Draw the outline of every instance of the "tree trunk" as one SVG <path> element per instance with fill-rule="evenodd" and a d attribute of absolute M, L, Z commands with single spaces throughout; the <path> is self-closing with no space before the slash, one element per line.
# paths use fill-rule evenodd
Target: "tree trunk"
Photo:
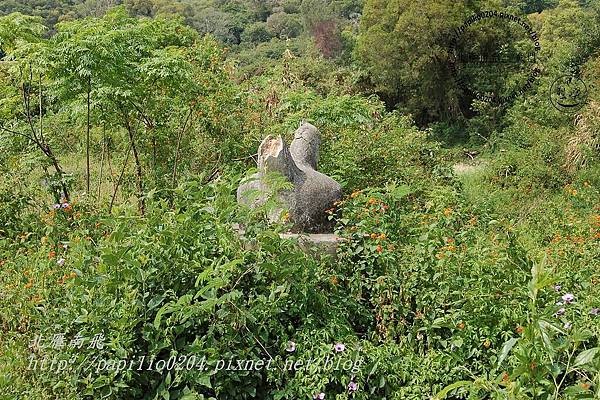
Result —
<path fill-rule="evenodd" d="M 104 162 L 106 146 L 105 136 L 105 132 L 103 132 L 102 147 L 101 160 L 100 164 L 100 168 L 98 182 L 98 191 L 97 200 L 98 204 L 100 202 L 102 185 L 103 172 L 104 166 Z"/>
<path fill-rule="evenodd" d="M 64 195 L 65 200 L 68 202 L 70 199 L 68 189 L 64 180 L 64 173 L 61 168 L 59 164 L 57 159 L 48 145 L 46 145 L 42 151 L 49 157 L 54 168 L 60 180 L 60 184 Z"/>
<path fill-rule="evenodd" d="M 87 97 L 87 118 L 86 141 L 86 183 L 87 193 L 90 194 L 90 102 L 91 82 L 91 78 L 92 77 L 88 78 Z"/>
<path fill-rule="evenodd" d="M 31 128 L 34 141 L 40 149 L 50 160 L 59 178 L 61 187 L 65 200 L 69 202 L 69 193 L 65 182 L 64 181 L 64 174 L 56 157 L 53 153 L 43 134 L 43 109 L 42 76 L 40 73 L 39 78 L 39 96 L 38 100 L 39 114 L 39 136 L 36 135 L 30 109 L 30 98 L 24 85 L 22 86 L 23 91 L 24 105 L 26 110 L 26 114 Z M 33 74 L 31 71 L 30 76 L 30 87 L 33 83 Z"/>
<path fill-rule="evenodd" d="M 138 200 L 138 207 L 141 214 L 144 215 L 145 213 L 145 204 L 143 182 L 143 177 L 141 164 L 138 153 L 133 128 L 130 123 L 128 118 L 126 118 L 126 124 L 129 135 L 130 142 L 134 157 L 136 168 L 136 181 Z"/>
<path fill-rule="evenodd" d="M 173 170 L 172 177 L 172 188 L 175 188 L 177 184 L 177 171 L 179 160 L 179 156 L 182 139 L 187 127 L 188 122 L 193 112 L 191 108 L 186 119 L 179 133 L 177 141 L 175 153 Z"/>
<path fill-rule="evenodd" d="M 118 190 L 123 177 L 129 159 L 129 155 L 131 150 L 131 141 L 126 152 L 126 157 L 120 174 L 117 181 L 114 185 L 113 196 L 112 194 L 111 201 L 109 207 L 109 213 L 111 213 Z"/>

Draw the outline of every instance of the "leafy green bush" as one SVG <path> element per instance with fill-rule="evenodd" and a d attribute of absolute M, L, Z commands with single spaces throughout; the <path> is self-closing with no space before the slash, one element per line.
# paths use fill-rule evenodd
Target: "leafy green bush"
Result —
<path fill-rule="evenodd" d="M 241 38 L 243 42 L 258 43 L 266 42 L 271 39 L 272 35 L 267 26 L 266 22 L 256 22 L 246 28 L 242 34 Z"/>

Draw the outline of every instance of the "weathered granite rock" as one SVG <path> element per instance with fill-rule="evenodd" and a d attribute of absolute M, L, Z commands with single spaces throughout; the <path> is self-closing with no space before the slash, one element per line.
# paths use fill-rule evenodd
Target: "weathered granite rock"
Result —
<path fill-rule="evenodd" d="M 293 189 L 280 191 L 277 195 L 284 208 L 289 210 L 289 221 L 293 223 L 293 231 L 316 232 L 322 232 L 330 230 L 331 224 L 328 220 L 326 210 L 331 209 L 335 201 L 341 199 L 342 194 L 341 185 L 331 178 L 317 171 L 319 144 L 320 146 L 320 133 L 317 128 L 308 123 L 303 123 L 296 132 L 293 140 L 289 148 L 281 136 L 275 137 L 270 135 L 265 138 L 259 147 L 258 154 L 258 173 L 251 177 L 252 180 L 239 186 L 237 196 L 239 202 L 254 207 L 264 204 L 270 195 L 270 191 L 265 179 L 268 173 L 277 172 L 284 176 L 286 180 L 293 185 Z M 272 220 L 277 220 L 281 214 L 282 209 L 276 209 L 268 216 Z M 259 195 L 253 198 L 249 192 L 258 189 Z"/>

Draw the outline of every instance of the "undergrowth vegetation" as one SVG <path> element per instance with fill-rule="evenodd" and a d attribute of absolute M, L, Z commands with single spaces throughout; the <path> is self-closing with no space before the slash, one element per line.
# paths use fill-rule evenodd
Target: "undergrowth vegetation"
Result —
<path fill-rule="evenodd" d="M 581 28 L 598 21 L 597 5 L 568 1 L 539 2 L 539 11 L 514 1 L 510 12 L 534 12 L 529 20 L 541 34 L 541 59 L 547 67 L 534 88 L 508 105 L 493 106 L 446 91 L 428 86 L 439 75 L 418 50 L 403 64 L 385 42 L 380 50 L 369 45 L 388 25 L 353 29 L 347 18 L 364 4 L 352 1 L 329 2 L 346 19 L 338 25 L 298 17 L 318 12 L 319 1 L 283 1 L 243 30 L 241 46 L 231 51 L 223 47 L 235 30 L 203 36 L 188 18 L 161 15 L 138 19 L 130 14 L 134 1 L 95 17 L 62 21 L 48 34 L 40 18 L 13 14 L 0 18 L 0 394 L 0 399 L 380 399 L 600 399 L 600 180 L 597 75 L 600 59 L 592 50 L 580 62 L 581 75 L 590 85 L 586 104 L 575 114 L 560 113 L 548 99 L 554 74 L 566 72 L 571 55 L 600 37 L 594 29 L 584 41 Z M 295 239 L 282 235 L 290 226 L 268 222 L 267 216 L 277 208 L 276 196 L 254 210 L 236 202 L 236 187 L 256 167 L 256 149 L 266 135 L 281 135 L 289 142 L 301 121 L 313 123 L 321 132 L 319 170 L 341 183 L 345 195 L 328 211 L 340 242 L 335 257 L 302 250 Z M 369 24 L 395 20 L 382 1 L 365 1 Z M 403 49 L 422 37 L 425 18 L 412 33 L 410 18 L 403 18 Z M 459 18 L 443 4 L 426 1 L 423 10 Z M 398 76 L 371 75 L 401 62 Z M 440 52 L 442 27 L 426 40 Z M 343 41 L 333 49 L 324 38 L 328 32 Z M 472 11 L 500 5 L 492 1 L 478 3 Z M 221 2 L 227 13 L 238 15 L 238 9 Z M 298 42 L 308 46 L 299 57 Z M 285 31 L 296 40 L 285 41 Z"/>

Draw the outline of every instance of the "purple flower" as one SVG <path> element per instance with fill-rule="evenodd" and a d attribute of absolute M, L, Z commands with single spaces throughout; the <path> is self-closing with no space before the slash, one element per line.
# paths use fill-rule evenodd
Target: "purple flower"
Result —
<path fill-rule="evenodd" d="M 564 315 L 566 311 L 564 307 L 561 307 L 555 314 L 556 317 Z"/>
<path fill-rule="evenodd" d="M 572 325 L 570 322 L 566 322 L 564 325 L 564 329 L 570 329 Z"/>
<path fill-rule="evenodd" d="M 561 285 L 557 284 L 556 283 L 553 287 L 556 292 L 560 292 L 561 288 Z"/>
<path fill-rule="evenodd" d="M 570 293 L 566 293 L 566 294 L 562 296 L 562 300 L 567 304 L 569 304 L 573 302 L 575 298 L 574 299 L 574 295 Z"/>
<path fill-rule="evenodd" d="M 292 341 L 288 341 L 286 351 L 292 353 L 290 352 L 294 352 L 296 349 L 296 343 Z"/>
<path fill-rule="evenodd" d="M 341 343 L 336 343 L 334 347 L 334 350 L 339 353 L 339 352 L 343 352 L 345 349 L 345 345 Z"/>
<path fill-rule="evenodd" d="M 69 207 L 69 203 L 65 202 L 66 203 L 62 203 L 61 207 L 64 209 L 65 209 Z"/>
<path fill-rule="evenodd" d="M 325 397 L 325 395 L 322 391 L 321 393 L 315 394 L 313 395 L 313 399 L 323 400 Z"/>
<path fill-rule="evenodd" d="M 57 264 L 60 266 L 63 266 L 65 263 L 65 259 L 63 258 L 61 258 L 57 260 Z"/>
<path fill-rule="evenodd" d="M 59 204 L 55 204 L 51 207 L 54 209 L 58 209 L 61 208 L 61 205 Z"/>
<path fill-rule="evenodd" d="M 600 312 L 600 309 L 598 308 L 592 308 L 589 313 L 589 314 L 594 316 L 598 316 Z"/>
<path fill-rule="evenodd" d="M 358 384 L 354 382 L 350 382 L 348 386 L 348 389 L 349 393 L 352 393 L 358 390 Z"/>

